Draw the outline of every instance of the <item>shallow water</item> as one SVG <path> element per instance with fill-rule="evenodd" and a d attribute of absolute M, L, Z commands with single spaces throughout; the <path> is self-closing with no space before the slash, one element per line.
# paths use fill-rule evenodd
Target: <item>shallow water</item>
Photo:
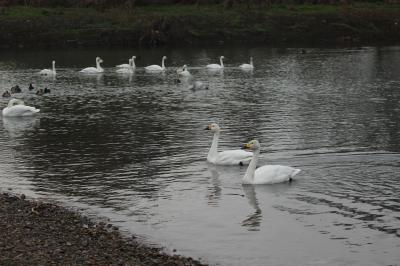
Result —
<path fill-rule="evenodd" d="M 140 235 L 148 242 L 166 246 L 168 250 L 177 249 L 178 253 L 222 265 L 390 265 L 400 262 L 400 184 L 400 47 L 347 49 L 307 49 L 305 54 L 296 49 L 241 48 L 140 50 L 94 50 L 0 52 L 0 88 L 4 89 L 19 84 L 24 92 L 15 96 L 40 109 L 42 114 L 34 118 L 14 119 L 1 118 L 0 126 L 0 182 L 2 190 L 11 189 L 37 197 L 54 199 L 109 218 L 127 230 Z M 259 164 L 283 164 L 303 169 L 294 183 L 265 186 L 244 186 L 240 183 L 246 167 L 215 167 L 204 161 L 213 137 L 203 128 L 212 121 L 218 122 L 222 128 L 220 149 L 234 149 L 250 139 L 259 139 L 263 148 Z M 196 78 L 207 83 L 211 89 L 194 91 L 176 82 L 176 67 L 187 63 Z M 117 75 L 113 66 L 124 62 L 134 54 L 142 56 L 136 63 L 139 67 L 134 75 Z M 93 64 L 97 54 L 104 59 L 105 74 L 99 75 L 83 75 L 76 71 Z M 167 55 L 167 72 L 163 74 L 144 73 L 142 66 L 160 63 L 162 55 Z M 222 53 L 227 58 L 225 71 L 210 72 L 202 66 L 216 62 Z M 50 68 L 52 59 L 56 59 L 57 79 L 39 77 L 36 73 L 44 67 Z M 51 94 L 37 96 L 26 89 L 31 81 L 36 88 L 50 87 Z M 256 67 L 253 72 L 243 72 L 236 66 L 247 61 L 253 55 Z M 9 100 L 3 98 L 0 103 L 2 109 Z"/>

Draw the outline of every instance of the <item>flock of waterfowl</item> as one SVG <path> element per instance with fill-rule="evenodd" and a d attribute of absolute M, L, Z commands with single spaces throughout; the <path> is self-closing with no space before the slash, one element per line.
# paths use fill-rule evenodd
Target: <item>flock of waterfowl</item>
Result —
<path fill-rule="evenodd" d="M 299 173 L 301 169 L 296 169 L 288 166 L 276 165 L 266 165 L 256 169 L 257 164 L 260 151 L 260 144 L 257 140 L 253 140 L 244 145 L 241 150 L 230 150 L 219 152 L 218 147 L 219 138 L 221 129 L 216 123 L 212 123 L 205 128 L 214 134 L 211 146 L 207 158 L 207 162 L 218 165 L 241 165 L 250 164 L 243 179 L 243 184 L 269 184 L 292 181 L 293 177 Z M 28 106 L 21 100 L 17 99 L 11 99 L 6 107 L 2 111 L 3 116 L 31 116 L 36 114 L 41 111 L 34 107 Z M 116 66 L 116 73 L 133 73 L 136 67 L 135 62 L 135 56 L 129 59 L 129 64 L 121 64 Z M 100 57 L 96 57 L 96 67 L 88 67 L 81 70 L 80 73 L 103 73 L 104 69 L 100 66 L 103 61 Z M 145 71 L 157 72 L 161 72 L 166 70 L 165 64 L 166 56 L 162 56 L 161 66 L 157 65 L 152 65 L 144 67 Z M 39 72 L 40 75 L 56 75 L 55 61 L 52 61 L 52 69 L 44 69 Z M 220 64 L 213 64 L 205 65 L 209 69 L 224 69 L 223 60 L 225 56 L 220 56 Z M 186 77 L 192 77 L 185 64 L 183 67 L 177 70 L 177 74 Z M 3 94 L 3 97 L 10 97 L 12 93 L 20 93 L 21 89 L 17 85 L 11 88 L 11 93 L 7 91 Z M 250 58 L 250 63 L 240 65 L 239 68 L 246 70 L 251 70 L 254 68 L 252 58 Z M 190 85 L 196 88 L 209 88 L 201 82 L 195 81 Z M 36 91 L 38 95 L 50 92 L 47 88 Z M 30 83 L 29 90 L 34 90 L 34 86 Z M 251 150 L 251 152 L 243 150 L 245 149 Z"/>

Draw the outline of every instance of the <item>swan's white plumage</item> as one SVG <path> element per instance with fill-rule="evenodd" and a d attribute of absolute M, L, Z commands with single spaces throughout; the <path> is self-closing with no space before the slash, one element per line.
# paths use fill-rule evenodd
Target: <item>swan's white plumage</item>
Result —
<path fill-rule="evenodd" d="M 211 123 L 206 129 L 214 133 L 212 144 L 207 157 L 207 161 L 214 164 L 221 165 L 237 165 L 248 164 L 251 160 L 253 153 L 242 150 L 230 150 L 218 152 L 218 145 L 220 130 L 219 126 L 215 123 Z"/>
<path fill-rule="evenodd" d="M 288 166 L 278 165 L 267 165 L 260 167 L 256 169 L 257 164 L 260 151 L 260 145 L 257 140 L 253 140 L 245 145 L 245 149 L 246 148 L 253 150 L 253 157 L 249 165 L 245 175 L 242 181 L 245 184 L 272 184 L 290 181 L 292 179 L 302 170 Z"/>
<path fill-rule="evenodd" d="M 224 68 L 223 62 L 224 56 L 220 56 L 220 64 L 210 64 L 206 65 L 207 68 L 212 69 L 220 69 Z"/>
<path fill-rule="evenodd" d="M 162 60 L 161 66 L 157 65 L 153 65 L 147 66 L 145 68 L 146 71 L 152 71 L 157 72 L 164 71 L 166 68 L 164 63 L 165 59 L 168 59 L 166 58 L 168 57 L 164 56 L 163 55 Z"/>
<path fill-rule="evenodd" d="M 2 115 L 5 116 L 9 117 L 14 116 L 30 116 L 35 114 L 39 112 L 40 110 L 30 106 L 26 106 L 23 101 L 22 101 L 18 99 L 11 99 L 9 102 L 7 107 L 2 110 Z"/>
<path fill-rule="evenodd" d="M 89 67 L 85 68 L 80 71 L 82 73 L 94 74 L 99 73 L 103 73 L 104 71 L 100 64 L 104 61 L 99 57 L 96 57 L 96 67 Z"/>
<path fill-rule="evenodd" d="M 132 57 L 133 58 L 129 59 L 129 63 L 127 64 L 122 64 L 115 66 L 118 68 L 136 68 L 135 61 L 134 61 L 136 58 L 136 56 L 132 56 Z"/>
<path fill-rule="evenodd" d="M 186 63 L 185 65 L 183 65 L 182 69 L 178 69 L 177 73 L 182 76 L 191 76 L 191 75 L 187 68 L 187 67 Z"/>
<path fill-rule="evenodd" d="M 117 73 L 122 74 L 133 74 L 134 72 L 134 68 L 132 66 L 132 59 L 129 59 L 129 64 L 131 65 L 127 68 L 121 68 L 116 70 Z"/>
<path fill-rule="evenodd" d="M 44 69 L 40 71 L 39 72 L 40 75 L 56 75 L 55 62 L 53 59 L 52 64 L 52 69 Z"/>
<path fill-rule="evenodd" d="M 241 68 L 243 70 L 250 70 L 254 69 L 253 60 L 252 56 L 251 58 L 250 56 L 250 64 L 244 63 L 246 64 L 242 64 L 238 67 Z"/>

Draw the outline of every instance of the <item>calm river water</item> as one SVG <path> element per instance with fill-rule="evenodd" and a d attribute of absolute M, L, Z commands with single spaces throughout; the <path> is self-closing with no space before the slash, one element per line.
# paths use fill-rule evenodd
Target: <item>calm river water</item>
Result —
<path fill-rule="evenodd" d="M 400 47 L 366 48 L 352 49 L 307 49 L 305 53 L 297 49 L 242 48 L 137 50 L 88 50 L 0 52 L 0 89 L 8 89 L 17 84 L 23 88 L 23 93 L 13 95 L 42 110 L 38 117 L 23 119 L 0 119 L 0 185 L 3 190 L 11 189 L 36 197 L 54 199 L 97 215 L 107 217 L 127 230 L 140 235 L 145 241 L 163 246 L 178 253 L 218 265 L 391 265 L 400 263 Z M 205 159 L 213 136 L 202 129 L 215 120 L 222 128 L 220 149 L 235 149 L 248 140 L 259 139 L 263 148 L 259 164 L 284 164 L 302 169 L 298 180 L 290 184 L 243 186 L 240 181 L 247 167 L 216 167 L 208 164 Z M 195 77 L 209 85 L 209 90 L 190 90 L 184 83 L 176 84 L 176 68 L 186 63 Z M 133 75 L 117 75 L 113 66 L 125 62 L 133 55 L 141 56 L 136 62 L 138 68 Z M 82 75 L 77 70 L 93 65 L 96 55 L 104 59 L 105 74 L 100 75 Z M 147 74 L 142 67 L 151 64 L 159 64 L 163 55 L 168 56 L 166 74 Z M 217 63 L 219 55 L 225 55 L 226 68 L 219 72 L 210 72 L 203 67 L 208 63 Z M 36 73 L 43 68 L 50 68 L 54 58 L 58 72 L 56 79 L 39 77 Z M 50 87 L 51 93 L 40 97 L 26 89 L 31 81 L 36 88 Z M 250 56 L 254 57 L 255 71 L 242 72 L 237 66 L 248 61 Z M 7 104 L 8 99 L 1 98 L 1 109 Z"/>

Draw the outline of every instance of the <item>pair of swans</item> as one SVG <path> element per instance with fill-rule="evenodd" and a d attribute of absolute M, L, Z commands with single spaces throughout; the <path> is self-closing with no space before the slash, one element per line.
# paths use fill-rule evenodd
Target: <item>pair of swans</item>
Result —
<path fill-rule="evenodd" d="M 135 70 L 134 59 L 129 59 L 129 63 L 127 68 L 126 65 L 128 64 L 122 64 L 118 66 L 123 66 L 116 70 L 116 73 L 123 74 L 133 74 Z"/>
<path fill-rule="evenodd" d="M 225 56 L 220 56 L 220 64 L 210 64 L 206 65 L 206 68 L 211 69 L 217 70 L 218 69 L 223 69 L 224 67 L 223 61 L 224 57 Z M 252 56 L 251 58 L 250 56 L 250 62 L 249 64 L 245 63 L 246 64 L 242 64 L 238 67 L 241 68 L 243 70 L 250 70 L 254 69 L 253 60 Z"/>
<path fill-rule="evenodd" d="M 41 111 L 39 110 L 41 109 L 36 109 L 35 107 L 27 106 L 25 104 L 22 100 L 16 99 L 11 99 L 9 102 L 7 107 L 2 110 L 2 115 L 5 117 L 10 117 L 27 116 L 31 116 Z"/>
<path fill-rule="evenodd" d="M 301 169 L 296 169 L 288 166 L 276 165 L 266 165 L 256 169 L 259 155 L 260 153 L 260 145 L 257 140 L 253 140 L 243 146 L 242 148 L 251 150 L 253 152 L 244 151 L 243 149 L 239 150 L 230 150 L 218 152 L 218 144 L 220 133 L 220 128 L 218 124 L 212 123 L 205 128 L 214 133 L 212 144 L 207 157 L 208 162 L 219 165 L 240 165 L 249 164 L 245 175 L 242 181 L 245 184 L 271 184 L 283 182 L 292 181 L 293 177 L 299 173 Z"/>
<path fill-rule="evenodd" d="M 104 61 L 99 57 L 96 57 L 96 67 L 89 67 L 85 68 L 80 71 L 82 73 L 89 73 L 87 74 L 94 73 L 103 73 L 104 71 L 100 64 Z M 55 63 L 54 59 L 52 62 L 52 69 L 44 69 L 40 71 L 39 72 L 40 75 L 53 76 L 57 75 L 56 74 Z"/>
<path fill-rule="evenodd" d="M 122 64 L 115 66 L 118 68 L 136 68 L 135 62 L 136 56 L 132 56 L 132 57 L 133 58 L 129 59 L 129 63 L 127 64 Z"/>

